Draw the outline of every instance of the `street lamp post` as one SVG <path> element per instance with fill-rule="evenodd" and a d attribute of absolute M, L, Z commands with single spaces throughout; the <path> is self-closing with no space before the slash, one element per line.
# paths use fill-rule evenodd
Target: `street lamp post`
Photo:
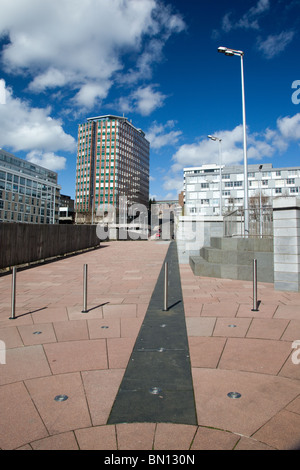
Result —
<path fill-rule="evenodd" d="M 220 216 L 222 216 L 222 166 L 221 168 L 222 162 L 222 154 L 221 145 L 222 139 L 219 138 L 215 136 L 209 135 L 207 137 L 213 141 L 218 141 L 219 143 L 219 154 L 220 172 Z"/>
<path fill-rule="evenodd" d="M 243 121 L 243 138 L 244 160 L 244 213 L 245 211 L 244 218 L 244 228 L 245 236 L 248 237 L 249 233 L 249 214 L 248 191 L 248 174 L 247 151 L 247 141 L 246 122 L 245 99 L 244 75 L 244 71 L 243 60 L 244 52 L 242 51 L 232 49 L 225 47 L 219 47 L 217 52 L 223 53 L 228 56 L 240 56 L 241 60 L 241 70 L 242 92 L 242 99 Z"/>

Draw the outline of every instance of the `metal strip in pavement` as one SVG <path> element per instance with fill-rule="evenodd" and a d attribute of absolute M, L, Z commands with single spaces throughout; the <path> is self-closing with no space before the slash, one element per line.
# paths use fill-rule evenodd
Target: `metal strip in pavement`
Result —
<path fill-rule="evenodd" d="M 172 241 L 170 245 L 149 304 L 147 311 L 112 409 L 107 424 L 143 422 L 162 422 L 197 425 L 197 420 L 186 326 L 179 268 L 176 242 Z M 168 311 L 163 311 L 164 288 L 164 262 L 168 262 L 169 272 Z"/>

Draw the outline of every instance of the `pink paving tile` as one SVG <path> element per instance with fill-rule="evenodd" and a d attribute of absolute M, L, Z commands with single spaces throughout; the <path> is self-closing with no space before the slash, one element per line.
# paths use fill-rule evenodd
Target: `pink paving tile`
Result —
<path fill-rule="evenodd" d="M 156 424 L 152 423 L 130 423 L 126 424 L 120 424 L 116 425 L 116 429 L 118 445 L 118 450 L 152 450 L 153 446 Z"/>
<path fill-rule="evenodd" d="M 31 446 L 33 450 L 40 450 L 38 451 L 47 450 L 78 450 L 79 448 L 75 437 L 73 432 L 62 433 L 57 435 L 48 437 L 34 442 L 31 442 Z"/>
<path fill-rule="evenodd" d="M 298 320 L 290 320 L 286 329 L 281 339 L 284 340 L 289 341 L 293 341 L 297 339 L 300 339 L 300 319 Z"/>
<path fill-rule="evenodd" d="M 142 318 L 122 318 L 121 321 L 121 337 L 124 338 L 136 338 L 140 330 L 143 320 Z"/>
<path fill-rule="evenodd" d="M 229 432 L 213 429 L 203 427 L 199 427 L 193 442 L 191 449 L 191 451 L 200 450 L 233 450 L 235 446 L 239 439 L 239 436 L 236 435 Z"/>
<path fill-rule="evenodd" d="M 263 451 L 272 450 L 274 451 L 274 448 L 267 445 L 258 441 L 259 440 L 243 437 L 241 437 L 234 450 L 242 450 L 251 451 L 255 450 L 259 451 L 259 450 Z"/>
<path fill-rule="evenodd" d="M 213 330 L 216 322 L 216 318 L 212 317 L 187 317 L 186 320 L 187 333 L 189 337 L 198 336 L 212 336 Z"/>
<path fill-rule="evenodd" d="M 33 401 L 50 435 L 70 431 L 78 428 L 91 426 L 90 416 L 80 375 L 79 373 L 72 373 L 53 376 L 44 378 L 34 379 L 25 382 L 26 386 Z M 66 401 L 60 402 L 55 401 L 55 397 L 59 395 L 65 395 L 69 398 Z"/>
<path fill-rule="evenodd" d="M 59 374 L 69 372 L 81 371 L 85 370 L 106 369 L 107 367 L 107 357 L 105 340 L 101 339 L 93 340 L 70 341 L 52 344 L 48 344 L 44 345 L 45 353 L 49 362 L 53 374 Z"/>
<path fill-rule="evenodd" d="M 83 312 L 83 304 L 82 304 L 75 306 L 71 307 L 67 307 L 67 311 L 68 317 L 67 319 L 72 320 L 86 320 L 96 318 L 103 318 L 103 313 L 102 306 L 99 306 L 100 304 L 96 306 L 98 308 L 94 308 L 94 306 L 90 306 L 88 303 L 88 307 L 87 312 Z"/>
<path fill-rule="evenodd" d="M 106 318 L 134 318 L 138 315 L 137 314 L 136 304 L 123 304 L 119 305 L 104 305 L 103 308 L 103 317 Z"/>
<path fill-rule="evenodd" d="M 79 429 L 75 431 L 76 437 L 80 450 L 89 450 L 93 451 L 102 450 L 117 450 L 116 432 L 114 426 L 98 426 L 90 428 L 83 429 Z"/>
<path fill-rule="evenodd" d="M 268 445 L 280 450 L 300 450 L 300 415 L 283 410 L 276 415 L 257 432 L 252 436 Z"/>
<path fill-rule="evenodd" d="M 299 394 L 299 384 L 288 379 L 262 374 L 216 369 L 206 369 L 192 368 L 196 407 L 199 425 L 221 429 L 249 436 L 256 432 Z M 242 396 L 238 399 L 231 399 L 226 395 L 231 392 L 238 392 Z"/>
<path fill-rule="evenodd" d="M 44 323 L 63 321 L 64 321 L 68 320 L 66 308 L 64 307 L 57 307 L 55 308 L 51 307 L 47 307 L 47 308 L 39 310 L 38 309 L 33 313 L 31 314 L 33 319 L 33 322 L 37 324 Z"/>
<path fill-rule="evenodd" d="M 244 338 L 229 338 L 226 343 L 219 365 L 220 369 L 229 369 L 263 373 L 276 375 L 280 370 L 290 353 L 290 344 L 271 340 L 254 339 Z"/>
<path fill-rule="evenodd" d="M 91 339 L 102 338 L 111 338 L 120 337 L 120 318 L 108 318 L 106 319 L 91 319 L 87 321 L 88 325 L 89 335 Z"/>
<path fill-rule="evenodd" d="M 2 432 L 0 434 L 0 448 L 3 450 L 11 450 L 22 446 L 33 440 L 40 439 L 49 435 L 23 383 L 20 382 L 0 387 L 0 400 L 1 404 L 0 411 L 0 419 Z"/>
<path fill-rule="evenodd" d="M 192 367 L 202 367 L 213 368 L 217 367 L 218 363 L 224 347 L 226 340 L 225 338 L 209 337 L 188 337 L 190 355 Z"/>
<path fill-rule="evenodd" d="M 32 345 L 49 343 L 56 342 L 56 338 L 54 330 L 52 324 L 42 323 L 44 324 L 38 324 L 23 326 L 18 327 L 19 332 L 25 346 Z"/>
<path fill-rule="evenodd" d="M 278 307 L 278 305 L 276 304 L 260 304 L 258 308 L 258 311 L 254 311 L 253 308 L 253 301 L 252 303 L 246 304 L 240 304 L 236 317 L 241 317 L 262 318 L 272 318 Z"/>
<path fill-rule="evenodd" d="M 232 300 L 231 302 L 226 301 L 226 302 L 222 301 L 222 302 L 206 304 L 204 302 L 203 308 L 201 314 L 201 316 L 228 317 L 235 317 L 238 309 L 238 304 L 236 303 Z"/>
<path fill-rule="evenodd" d="M 44 353 L 43 347 L 39 345 L 10 349 L 6 350 L 6 364 L 1 366 L 0 385 L 6 384 L 28 379 L 29 378 L 46 376 L 51 374 L 47 359 Z"/>
<path fill-rule="evenodd" d="M 235 317 L 231 318 L 227 317 L 225 318 L 219 318 L 217 319 L 213 334 L 214 336 L 235 337 L 244 337 L 246 334 L 252 319 L 246 318 L 239 318 Z"/>
<path fill-rule="evenodd" d="M 279 318 L 294 319 L 299 320 L 300 316 L 300 305 L 279 305 L 274 316 L 274 318 Z"/>
<path fill-rule="evenodd" d="M 68 341 L 72 341 L 88 339 L 89 337 L 87 324 L 87 320 L 76 320 L 72 321 L 65 321 L 57 322 L 53 323 L 53 327 L 57 338 L 57 341 L 61 342 Z"/>
<path fill-rule="evenodd" d="M 17 327 L 9 327 L 11 328 L 6 328 L 0 329 L 0 341 L 4 341 L 6 348 L 12 348 L 19 347 L 23 346 L 23 343 L 18 331 Z"/>
<path fill-rule="evenodd" d="M 252 322 L 250 327 L 247 333 L 247 337 L 251 338 L 266 339 L 270 339 L 279 340 L 282 336 L 288 325 L 289 321 L 284 319 L 274 319 L 276 318 L 269 319 L 259 318 L 255 318 Z"/>
<path fill-rule="evenodd" d="M 292 343 L 287 342 L 287 344 L 290 348 L 291 353 L 284 364 L 278 375 L 280 376 L 287 377 L 293 379 L 300 380 L 300 350 L 298 349 L 292 349 Z M 296 365 L 294 362 L 292 361 L 296 361 Z"/>
<path fill-rule="evenodd" d="M 91 416 L 92 422 L 94 426 L 106 424 L 113 404 L 122 380 L 124 373 L 124 369 L 111 369 L 109 370 L 103 370 L 82 372 L 82 376 L 83 382 Z"/>
<path fill-rule="evenodd" d="M 108 359 L 109 369 L 124 369 L 126 368 L 134 346 L 135 338 L 108 338 L 107 341 Z"/>
<path fill-rule="evenodd" d="M 297 398 L 290 403 L 289 404 L 286 408 L 287 411 L 290 411 L 296 413 L 300 415 L 300 394 Z"/>
<path fill-rule="evenodd" d="M 157 426 L 155 435 L 154 448 L 156 450 L 189 450 L 194 437 L 197 430 L 197 426 L 189 425 L 174 424 L 164 423 L 158 423 Z"/>

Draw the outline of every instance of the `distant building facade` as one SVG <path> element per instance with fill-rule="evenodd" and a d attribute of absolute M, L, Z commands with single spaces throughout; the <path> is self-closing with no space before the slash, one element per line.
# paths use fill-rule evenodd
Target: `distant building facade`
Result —
<path fill-rule="evenodd" d="M 0 222 L 15 222 L 39 224 L 59 224 L 59 207 L 60 187 L 57 183 L 57 173 L 30 162 L 19 158 L 4 150 L 0 149 Z"/>
<path fill-rule="evenodd" d="M 90 213 L 95 214 L 99 206 L 113 205 L 118 210 L 120 197 L 125 196 L 129 205 L 136 203 L 142 204 L 148 207 L 149 199 L 149 161 L 150 145 L 141 129 L 137 129 L 127 118 L 109 115 L 86 119 L 86 123 L 80 124 L 78 130 L 78 146 L 76 180 L 76 193 L 75 198 L 76 220 L 82 222 L 91 218 Z"/>
<path fill-rule="evenodd" d="M 59 217 L 59 223 L 62 224 L 71 224 L 75 223 L 75 217 L 74 200 L 69 196 L 60 194 Z"/>
<path fill-rule="evenodd" d="M 184 200 L 185 206 L 184 211 L 185 215 L 201 214 L 202 215 L 220 215 L 220 166 L 215 164 L 189 168 L 184 168 Z M 298 196 L 300 193 L 300 166 L 288 168 L 273 168 L 272 164 L 248 165 L 248 195 L 250 203 L 261 200 L 263 205 L 272 205 L 273 199 L 279 196 Z M 244 179 L 243 166 L 221 166 L 222 184 L 221 206 L 223 215 L 236 209 L 244 207 Z"/>

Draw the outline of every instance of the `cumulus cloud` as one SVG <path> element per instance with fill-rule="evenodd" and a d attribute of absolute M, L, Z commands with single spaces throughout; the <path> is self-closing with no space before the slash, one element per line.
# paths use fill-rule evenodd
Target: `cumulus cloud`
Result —
<path fill-rule="evenodd" d="M 156 90 L 157 86 L 153 85 L 149 85 L 147 86 L 141 86 L 126 97 L 120 98 L 118 102 L 118 106 L 121 111 L 125 113 L 136 112 L 144 116 L 150 115 L 154 110 L 163 106 L 167 96 Z"/>
<path fill-rule="evenodd" d="M 55 154 L 52 152 L 44 152 L 36 150 L 33 150 L 26 155 L 26 160 L 33 163 L 54 171 L 64 170 L 66 166 L 66 158 Z"/>
<path fill-rule="evenodd" d="M 21 151 L 38 152 L 33 155 L 39 155 L 40 160 L 42 154 L 46 153 L 48 162 L 51 154 L 53 163 L 55 161 L 55 165 L 51 164 L 51 169 L 61 169 L 65 164 L 64 158 L 56 156 L 55 160 L 51 152 L 64 151 L 71 152 L 76 150 L 76 143 L 74 138 L 63 130 L 63 125 L 62 120 L 51 118 L 51 107 L 43 108 L 31 107 L 29 103 L 23 100 L 14 97 L 11 88 L 6 88 L 6 104 L 0 106 L 0 141 L 3 148 L 5 147 L 15 152 Z"/>
<path fill-rule="evenodd" d="M 164 124 L 159 124 L 155 121 L 146 133 L 146 138 L 150 143 L 152 148 L 156 150 L 169 145 L 173 146 L 177 144 L 182 133 L 180 130 L 170 130 L 175 126 L 175 122 L 173 120 L 169 120 Z"/>
<path fill-rule="evenodd" d="M 288 116 L 278 119 L 276 129 L 267 129 L 259 133 L 252 133 L 248 131 L 247 136 L 247 153 L 248 159 L 259 161 L 265 159 L 269 159 L 277 153 L 281 153 L 287 150 L 291 141 L 295 141 L 300 143 L 300 113 L 293 116 Z M 219 147 L 218 142 L 214 142 L 205 137 L 196 142 L 180 146 L 171 159 L 173 163 L 169 172 L 165 177 L 164 189 L 168 191 L 173 190 L 178 191 L 182 185 L 183 171 L 184 168 L 200 166 L 204 164 L 214 163 L 219 164 L 220 160 Z M 218 138 L 222 139 L 222 165 L 236 165 L 243 164 L 244 153 L 243 152 L 243 126 L 241 125 L 231 130 L 224 130 L 214 133 Z"/>
<path fill-rule="evenodd" d="M 29 91 L 39 92 L 67 86 L 74 90 L 74 104 L 90 107 L 98 100 L 106 97 L 119 72 L 126 74 L 124 56 L 139 57 L 128 75 L 130 81 L 135 81 L 142 76 L 150 77 L 153 62 L 160 60 L 163 46 L 171 34 L 181 32 L 185 26 L 181 16 L 172 13 L 171 7 L 166 6 L 156 0 L 27 0 L 1 0 L 0 35 L 6 35 L 9 40 L 2 51 L 2 62 L 7 73 L 26 74 L 30 78 Z"/>

